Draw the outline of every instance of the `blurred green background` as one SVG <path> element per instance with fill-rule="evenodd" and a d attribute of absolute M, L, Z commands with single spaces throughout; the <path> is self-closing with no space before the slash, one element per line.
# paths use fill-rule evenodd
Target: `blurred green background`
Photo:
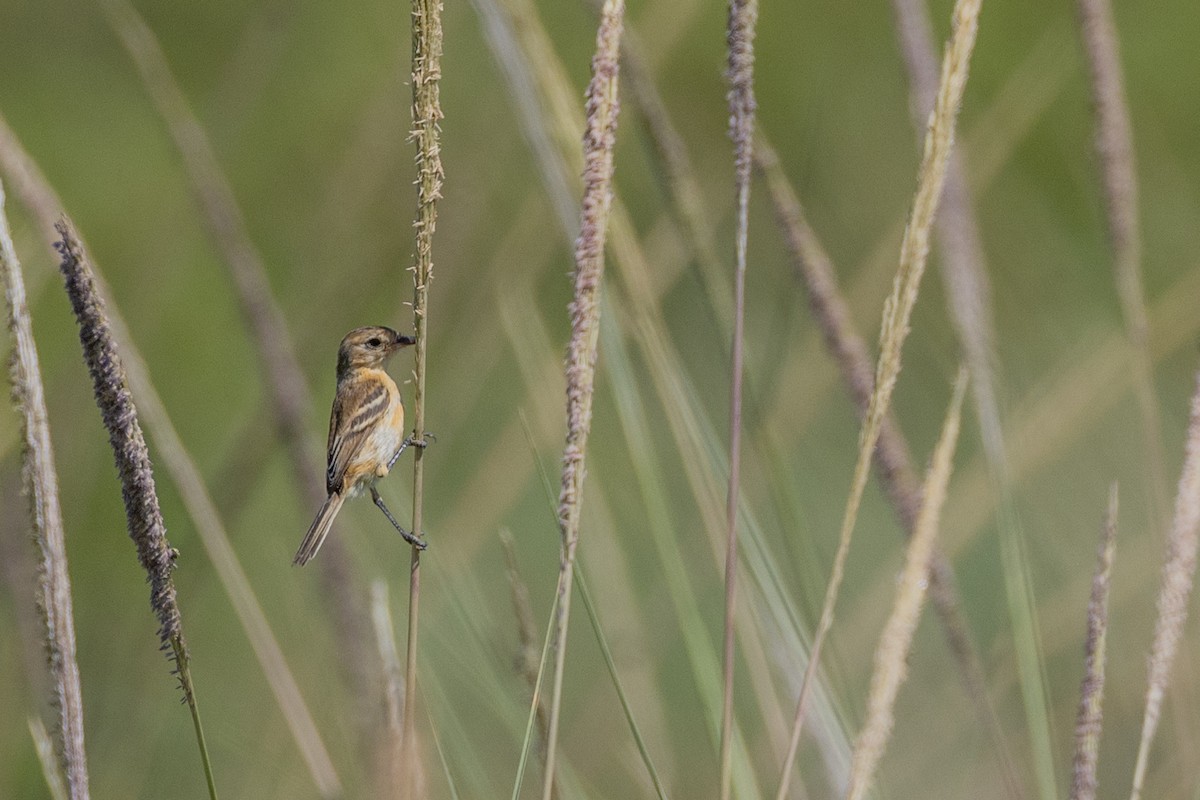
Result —
<path fill-rule="evenodd" d="M 1103 794 L 1126 792 L 1135 754 L 1165 526 L 1157 520 L 1106 238 L 1087 81 L 1072 3 L 986 2 L 959 127 L 992 282 L 998 379 L 1029 575 L 1037 603 L 1055 773 L 1060 792 L 1068 783 L 1088 587 L 1108 484 L 1120 480 L 1121 507 L 1100 776 Z M 510 795 L 530 691 L 512 664 L 519 643 L 498 529 L 510 528 L 540 627 L 548 616 L 558 565 L 557 531 L 537 465 L 556 483 L 564 419 L 561 362 L 568 331 L 571 255 L 480 18 L 484 1 L 446 4 L 442 95 L 445 182 L 431 287 L 428 427 L 439 435 L 427 457 L 419 716 L 430 797 L 450 797 L 432 731 L 461 797 Z M 138 74 L 97 4 L 0 0 L 0 111 L 59 192 L 107 279 L 182 440 L 197 462 L 350 797 L 377 796 L 357 722 L 378 698 L 353 696 L 339 670 L 333 619 L 316 570 L 289 565 L 313 512 L 272 429 L 264 384 L 227 272 L 203 225 L 178 154 Z M 313 394 L 311 451 L 322 455 L 337 341 L 350 327 L 379 323 L 410 330 L 414 159 L 409 117 L 409 8 L 405 3 L 137 2 L 214 146 L 259 250 Z M 608 638 L 659 770 L 676 798 L 711 797 L 716 780 L 716 724 L 706 711 L 702 676 L 718 669 L 722 606 L 721 557 L 688 469 L 721 491 L 728 408 L 728 308 L 713 308 L 673 211 L 637 109 L 626 101 L 618 133 L 617 186 L 639 232 L 672 360 L 713 448 L 699 464 L 671 435 L 680 404 L 662 393 L 629 310 L 631 287 L 611 264 L 580 555 Z M 788 611 L 747 565 L 742 600 L 757 630 L 743 630 L 736 701 L 750 768 L 764 795 L 773 794 L 800 668 L 794 630 L 815 625 L 854 462 L 857 418 L 816 331 L 760 183 L 752 192 L 747 310 L 746 547 L 762 554 Z M 8 209 L 27 280 L 49 405 L 70 555 L 93 796 L 197 799 L 205 794 L 189 720 L 156 642 L 145 582 L 127 537 L 117 481 L 50 248 L 10 189 Z M 838 270 L 861 332 L 875 341 L 920 153 L 888 3 L 763 2 L 757 47 L 758 113 Z M 1200 149 L 1196 145 L 1196 3 L 1169 1 L 1116 9 L 1141 182 L 1144 273 L 1170 495 L 1178 474 L 1200 322 Z M 219 789 L 228 798 L 316 798 L 317 792 L 172 480 L 156 473 L 171 542 L 181 551 L 176 580 Z M 732 275 L 732 161 L 726 130 L 723 3 L 631 2 L 627 18 L 698 170 L 708 222 Z M 920 626 L 878 797 L 1005 797 L 997 763 L 932 615 Z M 941 529 L 1005 735 L 1030 797 L 1037 795 L 1001 566 L 995 507 L 974 416 L 968 415 Z M 860 519 L 824 672 L 839 715 L 815 720 L 800 752 L 807 796 L 829 796 L 839 750 L 860 728 L 872 655 L 904 553 L 898 525 L 875 484 Z M 0 798 L 48 797 L 25 720 L 45 710 L 14 414 L 0 414 Z M 586 618 L 577 605 L 568 654 L 562 745 L 572 797 L 649 797 L 649 787 Z M 906 349 L 894 408 L 921 464 L 935 441 L 960 353 L 936 263 L 930 264 Z M 1151 765 L 1150 796 L 1188 797 L 1198 791 L 1197 633 L 1190 625 Z M 354 560 L 355 590 L 386 579 L 402 645 L 409 553 L 373 507 L 350 504 L 337 531 Z M 573 84 L 579 117 L 596 25 L 588 3 L 540 0 L 536 7 Z M 668 526 L 650 531 L 652 501 L 633 463 L 637 447 L 652 449 Z M 407 458 L 382 489 L 399 518 L 408 516 L 411 481 Z M 622 393 L 642 404 L 647 436 L 639 441 L 617 402 Z M 949 1 L 929 4 L 939 42 L 948 34 Z M 390 371 L 407 379 L 412 359 L 403 354 Z"/>

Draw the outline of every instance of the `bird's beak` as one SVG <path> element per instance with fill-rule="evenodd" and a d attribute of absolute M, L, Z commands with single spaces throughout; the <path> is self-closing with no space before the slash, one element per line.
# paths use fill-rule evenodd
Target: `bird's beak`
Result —
<path fill-rule="evenodd" d="M 416 343 L 415 337 L 410 336 L 403 334 L 397 333 L 396 336 L 395 346 L 398 347 L 409 346 Z"/>

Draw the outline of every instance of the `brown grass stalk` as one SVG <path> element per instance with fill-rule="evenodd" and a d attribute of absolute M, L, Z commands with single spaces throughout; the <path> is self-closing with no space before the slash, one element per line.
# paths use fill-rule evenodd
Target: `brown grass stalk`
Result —
<path fill-rule="evenodd" d="M 128 0 L 103 0 L 101 5 L 111 27 L 130 56 L 179 153 L 205 228 L 228 270 L 242 316 L 257 354 L 269 400 L 264 405 L 287 451 L 301 496 L 315 510 L 325 499 L 323 469 L 314 454 L 309 428 L 313 405 L 311 393 L 293 346 L 285 317 L 272 292 L 263 257 L 252 240 L 236 196 L 204 128 L 184 94 L 152 29 Z M 362 595 L 355 587 L 350 560 L 343 541 L 334 536 L 326 544 L 318 566 L 322 587 L 333 613 L 340 651 L 339 666 L 359 701 L 360 720 L 365 720 L 375 705 L 372 699 L 376 676 L 369 673 L 368 620 Z"/>
<path fill-rule="evenodd" d="M 879 640 L 867 703 L 867 718 L 856 744 L 852 761 L 846 800 L 862 800 L 868 792 L 890 736 L 894 722 L 894 706 L 899 689 L 907 674 L 907 660 L 925 596 L 925 586 L 960 429 L 961 407 L 967 383 L 967 370 L 960 367 L 952 398 L 924 485 L 922 505 L 913 534 L 909 540 L 904 567 L 901 573 L 893 607 Z"/>
<path fill-rule="evenodd" d="M 0 269 L 8 308 L 7 321 L 12 344 L 9 369 L 13 402 L 20 412 L 23 447 L 23 483 L 28 498 L 33 538 L 39 552 L 38 575 L 38 604 L 45 629 L 45 646 L 53 692 L 52 705 L 57 716 L 54 739 L 56 760 L 71 800 L 86 800 L 90 795 L 84 738 L 82 694 L 78 667 L 70 580 L 56 471 L 38 355 L 25 292 L 24 279 L 7 220 L 4 187 L 0 183 Z"/>
<path fill-rule="evenodd" d="M 433 276 L 433 239 L 437 217 L 437 202 L 441 195 L 444 173 L 441 160 L 439 124 L 442 117 L 439 95 L 443 38 L 441 0 L 415 0 L 412 6 L 412 136 L 417 146 L 417 209 L 414 223 L 416 258 L 412 268 L 414 287 L 413 306 L 416 341 L 414 363 L 414 438 L 423 443 L 425 432 L 425 401 L 428 336 L 428 289 Z M 417 652 L 420 588 L 420 549 L 411 548 L 408 632 L 406 651 L 406 701 L 404 707 L 405 762 L 410 768 L 409 797 L 416 797 L 418 783 L 417 744 L 415 740 L 415 704 L 417 680 Z M 414 456 L 412 530 L 420 537 L 423 525 L 424 447 L 418 447 Z"/>
<path fill-rule="evenodd" d="M 1109 594 L 1117 528 L 1118 489 L 1115 481 L 1110 488 L 1108 504 L 1099 545 L 1087 615 L 1087 634 L 1085 644 L 1085 672 L 1081 685 L 1081 697 L 1076 719 L 1072 783 L 1070 794 L 1071 800 L 1094 800 L 1096 795 L 1098 754 L 1102 722 L 1102 703 L 1105 683 L 1106 642 L 1108 627 Z"/>
<path fill-rule="evenodd" d="M 107 320 L 112 336 L 121 351 L 133 395 L 137 397 L 147 425 L 160 450 L 167 469 L 179 489 L 188 512 L 259 663 L 316 785 L 324 797 L 335 797 L 342 791 L 338 776 L 280 646 L 232 546 L 200 472 L 179 437 L 123 319 L 94 263 L 88 263 L 100 297 L 106 305 Z M 25 206 L 32 212 L 39 225 L 54 234 L 60 199 L 0 117 L 0 166 L 10 177 Z"/>
<path fill-rule="evenodd" d="M 1153 371 L 1149 345 L 1149 321 L 1142 279 L 1138 186 L 1131 120 L 1123 82 L 1117 33 L 1110 0 L 1078 0 L 1077 7 L 1081 35 L 1087 60 L 1095 119 L 1095 147 L 1101 174 L 1108 239 L 1112 253 L 1114 276 L 1129 345 L 1135 395 L 1141 415 L 1155 521 L 1162 521 L 1167 507 L 1167 483 L 1159 406 L 1153 383 Z"/>
<path fill-rule="evenodd" d="M 880 337 L 880 351 L 874 387 L 860 435 L 858 454 L 831 574 L 808 663 L 804 672 L 785 763 L 792 763 L 802 728 L 806 703 L 825 638 L 832 624 L 834 610 L 858 510 L 867 481 L 870 463 L 901 367 L 901 353 L 926 262 L 929 246 L 929 233 L 937 207 L 976 34 L 981 0 L 957 0 L 952 17 L 953 31 L 945 54 L 934 113 L 931 117 L 915 197 L 901 246 L 900 261 L 892 292 L 884 306 Z M 781 777 L 779 797 L 785 797 L 791 769 Z"/>
<path fill-rule="evenodd" d="M 1140 799 L 1148 763 L 1149 751 L 1158 727 L 1164 695 L 1169 683 L 1171 668 L 1184 630 L 1193 583 L 1200 537 L 1200 372 L 1198 372 L 1195 391 L 1192 399 L 1183 466 L 1176 497 L 1174 516 L 1169 534 L 1158 603 L 1158 614 L 1149 661 L 1148 686 L 1144 718 L 1132 785 L 1131 800 Z"/>
<path fill-rule="evenodd" d="M 754 159 L 763 176 L 798 279 L 803 283 L 817 324 L 861 418 L 865 417 L 875 382 L 867 344 L 855 329 L 851 313 L 838 284 L 836 272 L 828 254 L 814 232 L 765 132 L 758 132 Z M 930 558 L 929 594 L 969 698 L 984 729 L 988 732 L 1011 794 L 1022 796 L 1021 783 L 990 699 L 982 661 L 961 608 L 953 567 L 944 553 L 936 546 Z M 921 489 L 907 440 L 890 410 L 882 421 L 873 463 L 881 484 L 908 537 L 913 534 L 921 504 Z"/>
<path fill-rule="evenodd" d="M 748 242 L 750 180 L 752 168 L 753 136 L 756 105 L 753 87 L 754 65 L 754 42 L 758 13 L 757 0 L 730 0 L 727 31 L 730 126 L 730 136 L 734 143 L 735 190 L 737 201 L 737 225 L 735 238 L 734 321 L 732 336 L 729 443 L 729 478 L 726 508 L 725 591 L 723 645 L 723 696 L 719 773 L 720 800 L 728 800 L 732 790 L 732 751 L 736 597 L 738 562 L 737 531 L 738 505 L 740 494 L 746 257 Z"/>
<path fill-rule="evenodd" d="M 586 121 L 583 145 L 585 168 L 580 230 L 575 249 L 575 288 L 570 310 L 572 331 L 567 351 L 567 425 L 558 513 L 562 537 L 554 667 L 546 761 L 542 798 L 550 800 L 553 792 L 574 563 L 579 539 L 586 452 L 591 422 L 599 326 L 601 281 L 604 273 L 604 249 L 613 190 L 614 153 L 619 107 L 618 93 L 619 47 L 624 20 L 625 0 L 605 0 L 597 32 L 591 79 L 586 94 Z"/>
<path fill-rule="evenodd" d="M 151 603 L 159 622 L 159 637 L 164 649 L 168 650 L 192 717 L 210 796 L 216 798 L 215 785 L 200 718 L 172 573 L 178 553 L 169 543 L 158 502 L 150 459 L 122 362 L 92 270 L 74 230 L 64 218 L 57 226 L 62 240 L 56 245 L 62 256 L 61 269 L 65 279 L 67 293 L 79 324 L 84 358 L 93 382 L 94 393 L 113 451 L 121 483 L 129 531 L 151 587 Z"/>

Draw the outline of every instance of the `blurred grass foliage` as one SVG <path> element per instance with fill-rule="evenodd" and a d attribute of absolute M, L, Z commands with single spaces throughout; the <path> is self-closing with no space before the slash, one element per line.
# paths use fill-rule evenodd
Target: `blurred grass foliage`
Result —
<path fill-rule="evenodd" d="M 1001 398 L 1046 663 L 1056 776 L 1066 786 L 1095 536 L 1111 480 L 1122 484 L 1119 556 L 1114 569 L 1100 786 L 1123 792 L 1133 765 L 1164 532 L 1149 527 L 1150 490 L 1105 234 L 1086 77 L 1071 7 L 1022 1 L 985 4 L 959 129 L 992 279 Z M 445 5 L 443 157 L 447 172 L 431 293 L 427 426 L 439 436 L 426 461 L 420 729 L 435 726 L 463 797 L 501 797 L 511 786 L 528 707 L 528 688 L 512 665 L 518 636 L 497 529 L 509 527 L 540 625 L 549 611 L 558 561 L 558 532 L 535 463 L 556 472 L 563 435 L 562 353 L 567 338 L 570 259 L 504 82 L 470 3 Z M 59 192 L 105 274 L 183 440 L 199 464 L 351 797 L 371 794 L 316 572 L 291 568 L 290 555 L 311 517 L 269 424 L 256 360 L 223 265 L 206 236 L 174 148 L 130 61 L 94 4 L 0 0 L 0 110 Z M 310 422 L 313 453 L 322 450 L 337 341 L 360 324 L 410 325 L 414 153 L 408 140 L 408 6 L 399 3 L 175 2 L 137 2 L 215 146 L 267 268 L 319 407 Z M 692 636 L 720 643 L 721 570 L 670 425 L 679 410 L 660 396 L 617 271 L 606 278 L 614 326 L 627 346 L 615 371 L 601 346 L 581 557 L 609 642 L 660 773 L 676 798 L 712 795 L 717 730 L 700 697 Z M 50 250 L 10 191 L 9 213 L 27 277 L 56 450 L 71 566 L 93 792 L 101 798 L 203 797 L 188 717 L 153 640 L 145 585 L 126 537 L 118 487 Z M 757 46 L 758 113 L 838 270 L 859 329 L 874 341 L 919 163 L 903 69 L 885 4 L 764 3 Z M 743 498 L 786 595 L 809 629 L 816 619 L 854 458 L 857 417 L 822 347 L 761 188 L 751 200 Z M 1141 184 L 1145 282 L 1170 486 L 1178 474 L 1200 322 L 1200 160 L 1194 38 L 1200 7 L 1183 0 L 1116 8 Z M 158 476 L 165 520 L 181 556 L 176 576 L 218 784 L 225 798 L 315 798 L 316 791 L 170 479 Z M 646 41 L 648 64 L 695 161 L 711 226 L 732 273 L 732 152 L 726 136 L 724 5 L 690 0 L 631 1 L 628 24 Z M 635 107 L 626 99 L 618 135 L 616 183 L 647 254 L 671 350 L 710 431 L 725 430 L 729 346 L 680 235 Z M 1003 797 L 995 761 L 935 624 L 921 623 L 880 776 L 880 797 Z M 1000 719 L 1019 766 L 1032 765 L 1000 568 L 993 496 L 973 415 L 967 415 L 939 542 L 952 560 Z M 43 708 L 13 414 L 0 414 L 0 554 L 0 798 L 48 797 L 25 719 Z M 876 484 L 869 487 L 823 672 L 845 729 L 819 735 L 850 740 L 861 724 L 872 656 L 904 554 L 898 526 Z M 596 798 L 651 794 L 591 630 L 571 630 L 561 740 L 565 787 Z M 765 793 L 773 789 L 801 663 L 752 590 L 745 601 L 764 627 L 741 643 L 735 705 L 752 772 Z M 929 274 L 918 302 L 894 408 L 921 462 L 934 444 L 960 355 L 939 278 Z M 1194 623 L 1179 658 L 1147 793 L 1182 797 L 1200 768 L 1200 664 Z M 368 503 L 353 503 L 336 534 L 348 541 L 361 582 L 385 577 L 401 620 L 408 551 Z M 538 8 L 582 102 L 596 24 L 587 3 L 539 0 Z M 812 796 L 827 796 L 826 748 L 805 740 L 798 765 Z M 422 742 L 431 797 L 449 797 L 431 739 Z M 382 489 L 394 509 L 408 506 L 405 466 Z M 645 442 L 629 442 L 629 399 L 640 402 Z M 946 38 L 950 0 L 930 3 L 939 42 Z M 651 499 L 638 469 L 658 469 Z"/>

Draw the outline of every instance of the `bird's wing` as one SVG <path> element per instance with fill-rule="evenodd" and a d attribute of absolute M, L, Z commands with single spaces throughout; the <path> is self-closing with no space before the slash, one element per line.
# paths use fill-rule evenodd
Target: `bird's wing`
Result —
<path fill-rule="evenodd" d="M 384 381 L 370 377 L 345 382 L 339 385 L 331 416 L 328 448 L 327 492 L 342 492 L 347 470 L 375 427 L 387 414 L 389 407 L 389 393 Z"/>

